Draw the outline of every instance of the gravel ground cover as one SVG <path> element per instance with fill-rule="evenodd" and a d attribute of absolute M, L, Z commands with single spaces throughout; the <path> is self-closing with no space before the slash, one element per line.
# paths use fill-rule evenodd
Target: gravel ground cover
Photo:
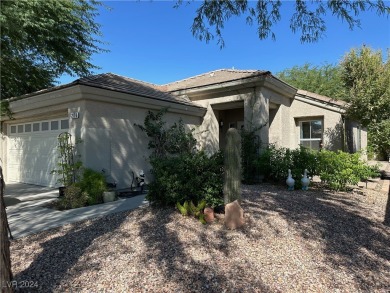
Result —
<path fill-rule="evenodd" d="M 221 221 L 208 225 L 203 225 L 193 218 L 183 217 L 173 209 L 148 207 L 66 226 L 16 240 L 11 242 L 11 257 L 13 273 L 18 287 L 16 291 L 31 292 L 390 292 L 390 228 L 382 224 L 388 194 L 372 191 L 364 191 L 344 193 L 335 193 L 313 189 L 305 192 L 300 190 L 289 192 L 283 187 L 263 184 L 242 187 L 243 197 L 242 206 L 245 212 L 246 224 L 244 228 L 233 231 L 225 229 Z"/>

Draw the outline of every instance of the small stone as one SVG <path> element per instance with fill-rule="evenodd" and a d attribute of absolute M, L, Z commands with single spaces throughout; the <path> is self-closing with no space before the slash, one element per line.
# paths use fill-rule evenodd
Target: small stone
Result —
<path fill-rule="evenodd" d="M 235 229 L 240 227 L 244 225 L 245 222 L 243 209 L 242 209 L 237 200 L 231 203 L 230 203 L 225 206 L 225 225 L 230 229 Z"/>

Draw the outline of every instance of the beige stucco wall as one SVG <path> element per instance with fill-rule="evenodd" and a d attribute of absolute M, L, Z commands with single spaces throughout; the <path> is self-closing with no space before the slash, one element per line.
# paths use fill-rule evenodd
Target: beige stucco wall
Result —
<path fill-rule="evenodd" d="M 147 160 L 150 153 L 148 149 L 148 139 L 145 133 L 133 124 L 139 124 L 143 125 L 145 116 L 147 115 L 148 109 L 129 106 L 118 105 L 89 100 L 85 104 L 85 111 L 83 114 L 83 122 L 80 129 L 83 145 L 81 154 L 84 165 L 98 171 L 105 169 L 108 176 L 108 181 L 116 181 L 118 184 L 118 188 L 123 188 L 130 187 L 132 179 L 132 171 L 137 175 L 142 169 L 145 173 L 147 183 L 151 177 L 150 170 L 151 168 Z M 167 126 L 171 125 L 176 122 L 181 118 L 188 128 L 192 128 L 201 124 L 201 117 L 168 112 L 163 118 L 167 122 Z"/>
<path fill-rule="evenodd" d="M 280 130 L 282 134 L 290 137 L 289 148 L 295 148 L 299 146 L 300 131 L 299 122 L 304 120 L 321 119 L 323 122 L 323 139 L 324 147 L 333 150 L 343 149 L 342 126 L 342 113 L 340 112 L 333 111 L 319 105 L 314 105 L 301 101 L 296 98 L 292 102 L 289 111 L 289 118 L 285 118 L 288 123 L 294 127 L 288 129 L 292 132 L 288 133 L 283 127 Z"/>

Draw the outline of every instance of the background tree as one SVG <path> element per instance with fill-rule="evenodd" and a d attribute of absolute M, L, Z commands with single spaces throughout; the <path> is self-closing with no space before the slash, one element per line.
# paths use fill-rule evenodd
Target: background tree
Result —
<path fill-rule="evenodd" d="M 389 142 L 390 124 L 390 69 L 389 50 L 386 63 L 383 59 L 381 50 L 375 51 L 368 47 L 364 46 L 358 49 L 353 49 L 345 55 L 341 63 L 341 76 L 345 87 L 348 92 L 348 98 L 349 106 L 347 110 L 348 116 L 360 122 L 363 126 L 368 128 L 369 142 L 376 152 L 386 157 L 390 154 Z"/>
<path fill-rule="evenodd" d="M 308 63 L 307 63 L 302 66 L 295 66 L 277 73 L 277 77 L 295 87 L 330 97 L 343 100 L 347 99 L 347 94 L 345 90 L 343 82 L 341 79 L 341 71 L 339 66 L 327 64 L 322 66 L 314 66 Z"/>
<path fill-rule="evenodd" d="M 224 47 L 224 41 L 222 35 L 222 31 L 226 22 L 233 16 L 242 16 L 246 17 L 246 22 L 250 25 L 256 22 L 258 35 L 259 39 L 265 39 L 269 37 L 276 39 L 273 27 L 281 18 L 280 10 L 282 4 L 284 4 L 282 0 L 259 0 L 255 1 L 241 0 L 226 0 L 212 1 L 204 0 L 197 10 L 192 26 L 192 34 L 198 39 L 208 42 L 216 37 L 217 41 L 221 48 Z M 326 30 L 326 26 L 324 18 L 326 14 L 331 15 L 346 23 L 350 29 L 361 26 L 358 16 L 361 12 L 368 11 L 374 11 L 379 15 L 390 15 L 390 6 L 383 0 L 374 1 L 372 0 L 350 1 L 311 1 L 295 0 L 295 10 L 290 18 L 290 27 L 293 33 L 300 33 L 300 38 L 301 42 L 314 42 L 321 38 Z M 183 2 L 183 0 L 178 0 L 175 7 L 179 7 Z M 215 29 L 213 34 L 210 30 L 210 27 Z"/>
<path fill-rule="evenodd" d="M 65 73 L 72 75 L 86 76 L 96 67 L 90 63 L 91 55 L 95 53 L 105 51 L 98 46 L 103 43 L 97 39 L 100 35 L 99 26 L 93 19 L 97 14 L 97 7 L 100 3 L 95 0 L 90 1 L 84 0 L 49 0 L 41 1 L 20 0 L 16 1 L 1 1 L 0 7 L 1 45 L 1 99 L 21 95 L 52 86 L 57 78 Z M 2 106 L 3 114 L 6 108 Z"/>

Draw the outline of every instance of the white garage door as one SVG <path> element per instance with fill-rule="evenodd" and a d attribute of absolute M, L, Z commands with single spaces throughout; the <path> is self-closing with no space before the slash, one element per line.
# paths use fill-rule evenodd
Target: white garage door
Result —
<path fill-rule="evenodd" d="M 62 132 L 68 131 L 69 125 L 68 118 L 60 119 L 40 121 L 36 121 L 29 123 L 9 125 L 9 135 L 7 155 L 8 162 L 7 167 L 8 181 L 20 182 L 48 186 L 55 186 L 57 179 L 56 175 L 49 174 L 55 169 L 58 161 L 57 147 L 58 143 L 57 139 L 58 135 Z"/>

